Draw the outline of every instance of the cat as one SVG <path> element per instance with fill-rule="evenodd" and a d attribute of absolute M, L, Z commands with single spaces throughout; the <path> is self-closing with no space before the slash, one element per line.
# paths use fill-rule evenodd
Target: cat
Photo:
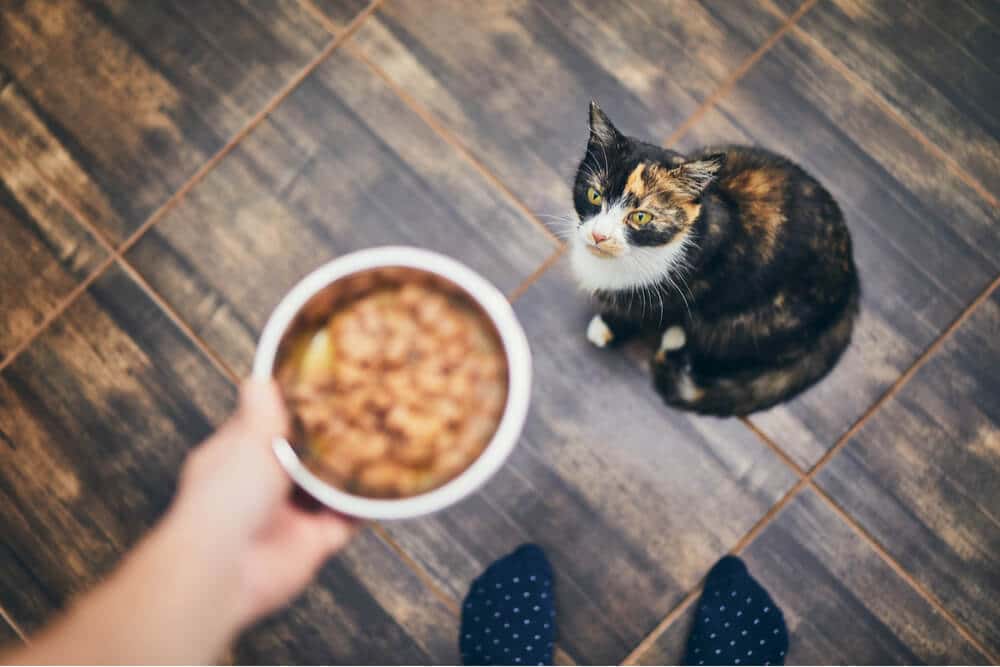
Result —
<path fill-rule="evenodd" d="M 716 416 L 745 415 L 786 401 L 820 380 L 832 369 L 848 345 L 859 308 L 860 289 L 849 231 L 839 207 L 825 187 L 790 160 L 758 147 L 734 146 L 699 150 L 688 156 L 623 135 L 594 101 L 590 105 L 588 147 L 577 172 L 572 196 L 579 221 L 571 232 L 570 264 L 580 287 L 594 295 L 600 308 L 587 327 L 587 338 L 598 347 L 612 346 L 638 334 L 655 334 L 660 344 L 652 362 L 655 389 L 669 405 Z"/>

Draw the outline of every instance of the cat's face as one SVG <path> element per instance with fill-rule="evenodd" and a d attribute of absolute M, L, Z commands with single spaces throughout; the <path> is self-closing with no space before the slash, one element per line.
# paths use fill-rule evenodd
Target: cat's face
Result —
<path fill-rule="evenodd" d="M 586 153 L 578 170 L 574 187 L 574 203 L 580 222 L 571 239 L 573 268 L 582 286 L 590 291 L 631 289 L 660 282 L 683 263 L 684 248 L 691 242 L 691 228 L 701 212 L 700 197 L 723 163 L 722 155 L 689 162 L 679 153 L 624 137 L 596 104 L 592 102 L 590 110 L 590 134 Z"/>

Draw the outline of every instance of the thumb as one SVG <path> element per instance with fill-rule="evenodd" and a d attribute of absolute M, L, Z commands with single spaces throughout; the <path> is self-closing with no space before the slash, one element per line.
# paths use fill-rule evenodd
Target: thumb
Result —
<path fill-rule="evenodd" d="M 271 437 L 287 435 L 288 425 L 288 414 L 276 382 L 254 378 L 249 378 L 241 385 L 239 406 L 236 417 L 246 431 L 266 435 L 269 445 Z"/>

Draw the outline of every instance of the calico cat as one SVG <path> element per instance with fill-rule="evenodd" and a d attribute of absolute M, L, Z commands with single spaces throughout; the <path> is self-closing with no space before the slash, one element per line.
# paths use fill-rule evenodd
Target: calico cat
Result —
<path fill-rule="evenodd" d="M 574 205 L 580 221 L 572 235 L 571 264 L 580 286 L 595 296 L 601 308 L 588 327 L 587 336 L 599 348 L 654 330 L 661 343 L 653 361 L 655 387 L 669 405 L 705 414 L 744 415 L 789 399 L 827 375 L 848 345 L 858 311 L 860 291 L 849 232 L 836 201 L 813 177 L 785 158 L 759 148 L 736 146 L 702 150 L 688 156 L 622 135 L 595 103 L 590 103 L 590 138 L 574 184 Z"/>

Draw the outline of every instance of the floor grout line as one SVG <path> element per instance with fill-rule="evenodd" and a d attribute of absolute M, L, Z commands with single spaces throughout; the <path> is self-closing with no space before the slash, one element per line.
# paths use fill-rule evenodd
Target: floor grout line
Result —
<path fill-rule="evenodd" d="M 937 599 L 931 591 L 915 580 L 887 550 L 825 492 L 813 479 L 821 470 L 886 402 L 896 396 L 909 381 L 930 359 L 945 342 L 1000 286 L 999 274 L 917 358 L 905 372 L 876 400 L 811 468 L 803 473 L 801 467 L 790 461 L 790 467 L 800 478 L 754 525 L 727 553 L 737 555 L 749 546 L 803 488 L 809 487 L 840 516 L 855 533 L 872 548 L 888 566 L 892 569 L 937 612 L 943 616 L 954 629 L 994 663 L 1000 663 L 1000 657 L 992 655 Z M 704 577 L 692 589 L 623 660 L 622 664 L 633 664 L 669 627 L 686 610 L 704 584 Z M 773 450 L 783 457 L 783 452 L 768 436 L 745 420 L 745 424 Z"/>
<path fill-rule="evenodd" d="M 928 137 L 917 127 L 900 113 L 896 109 L 875 87 L 857 74 L 807 30 L 797 24 L 792 26 L 795 36 L 846 79 L 852 83 L 877 105 L 880 110 L 922 146 L 933 154 L 940 160 L 961 180 L 991 205 L 996 208 L 1000 208 L 1000 201 L 974 176 L 965 170 L 957 160 Z M 770 0 L 763 0 L 768 11 L 780 18 L 785 18 L 785 13 Z"/>
<path fill-rule="evenodd" d="M 548 239 L 555 244 L 562 246 L 562 242 L 514 192 L 490 169 L 428 110 L 393 81 L 385 71 L 354 46 L 349 44 L 345 47 L 345 51 L 369 67 L 394 93 L 444 141 L 466 159 L 485 180 L 504 195 L 517 209 L 545 234 Z"/>
<path fill-rule="evenodd" d="M 214 350 L 182 317 L 169 303 L 145 278 L 136 267 L 123 257 L 116 257 L 118 264 L 174 324 L 217 369 L 238 388 L 241 383 L 241 378 Z"/>
<path fill-rule="evenodd" d="M 560 245 L 530 274 L 514 289 L 507 296 L 508 301 L 514 303 L 564 255 L 567 250 L 566 246 Z"/>
<path fill-rule="evenodd" d="M 742 424 L 751 431 L 760 440 L 775 453 L 775 455 L 799 477 L 803 477 L 808 473 L 800 466 L 771 438 L 753 423 L 751 419 L 745 415 L 739 418 Z"/>
<path fill-rule="evenodd" d="M 368 524 L 376 536 L 392 549 L 403 562 L 405 566 L 413 572 L 421 582 L 447 609 L 454 616 L 460 616 L 460 605 L 454 597 L 437 585 L 432 576 L 416 561 L 410 555 L 388 532 L 382 524 L 376 523 Z"/>
<path fill-rule="evenodd" d="M 340 33 L 332 37 L 326 47 L 294 76 L 218 151 L 207 161 L 176 191 L 155 211 L 54 308 L 30 334 L 13 348 L 0 362 L 0 371 L 10 365 L 14 359 L 51 325 L 73 302 L 88 287 L 119 258 L 123 256 L 151 228 L 171 210 L 223 159 L 297 88 L 299 84 L 327 59 L 362 23 L 375 10 L 382 0 L 372 0 Z M 102 245 L 108 241 L 84 215 L 78 222 L 89 230 Z M 70 213 L 76 206 L 71 206 Z"/>
<path fill-rule="evenodd" d="M 10 149 L 14 151 L 24 159 L 33 171 L 38 180 L 44 185 L 58 202 L 98 243 L 126 272 L 146 293 L 156 304 L 213 364 L 220 371 L 226 375 L 238 385 L 239 381 L 238 377 L 192 329 L 157 291 L 152 288 L 138 270 L 127 260 L 116 252 L 113 242 L 105 236 L 93 221 L 69 199 L 65 197 L 63 191 L 40 169 L 32 158 L 23 154 L 14 147 L 7 144 Z M 112 264 L 102 265 L 98 274 L 103 273 Z M 0 142 L 7 142 L 0 134 Z"/>
<path fill-rule="evenodd" d="M 975 177 L 965 170 L 957 160 L 929 138 L 906 118 L 876 89 L 852 70 L 831 52 L 816 38 L 807 31 L 798 26 L 793 26 L 794 34 L 839 73 L 860 89 L 886 115 L 922 146 L 930 152 L 962 181 L 994 208 L 1000 208 L 1000 201 Z"/>
<path fill-rule="evenodd" d="M 2 605 L 0 605 L 0 621 L 5 622 L 14 632 L 18 637 L 22 643 L 30 645 L 30 641 L 24 632 Z"/>
<path fill-rule="evenodd" d="M 929 603 L 932 608 L 938 613 L 969 643 L 990 660 L 991 664 L 1000 664 L 1000 656 L 992 653 L 941 603 L 933 593 L 913 576 L 856 520 L 814 481 L 810 479 L 809 483 L 810 487 L 842 520 L 868 543 L 891 569 L 907 584 Z"/>
<path fill-rule="evenodd" d="M 0 373 L 14 362 L 19 355 L 44 333 L 47 329 L 88 287 L 100 277 L 106 269 L 114 263 L 115 255 L 108 255 L 91 273 L 73 288 L 42 320 L 29 335 L 11 349 L 5 358 L 0 361 Z"/>
<path fill-rule="evenodd" d="M 575 665 L 580 664 L 567 651 L 560 646 L 557 641 L 554 646 L 553 655 L 555 664 L 566 665 Z"/>
<path fill-rule="evenodd" d="M 805 0 L 794 13 L 790 15 L 768 39 L 740 64 L 727 79 L 720 84 L 682 123 L 662 144 L 666 146 L 672 146 L 684 135 L 729 92 L 736 84 L 793 26 L 812 6 L 816 4 L 817 0 Z"/>
<path fill-rule="evenodd" d="M 109 254 L 115 254 L 114 243 L 108 238 L 104 234 L 70 199 L 65 196 L 61 188 L 40 169 L 32 156 L 24 154 L 18 147 L 7 140 L 4 135 L 0 133 L 0 142 L 7 146 L 7 148 L 24 160 L 37 179 L 57 201 L 60 206 L 65 209 L 84 230 Z"/>
<path fill-rule="evenodd" d="M 682 599 L 667 614 L 646 637 L 642 639 L 630 653 L 622 660 L 621 665 L 633 665 L 659 638 L 686 610 L 697 598 L 704 585 L 707 575 L 707 570 L 706 575 L 702 577 Z M 807 480 L 804 476 L 798 480 L 779 500 L 775 502 L 744 536 L 740 538 L 726 554 L 739 555 L 753 541 L 807 484 Z"/>
<path fill-rule="evenodd" d="M 527 218 L 534 224 L 555 244 L 562 246 L 562 242 L 517 195 L 450 130 L 428 109 L 408 93 L 377 64 L 366 56 L 362 50 L 350 42 L 344 46 L 345 52 L 367 66 L 401 101 L 445 142 L 473 166 L 482 178 L 499 191 Z M 337 26 L 310 0 L 299 0 L 300 4 L 315 16 L 329 32 L 335 30 Z"/>
<path fill-rule="evenodd" d="M 206 162 L 124 242 L 118 247 L 118 253 L 122 255 L 130 248 L 152 227 L 180 202 L 218 164 L 284 101 L 308 76 L 324 62 L 359 28 L 366 18 L 374 12 L 382 0 L 372 0 L 345 28 L 332 38 L 326 47 L 285 84 L 229 141 Z"/>
<path fill-rule="evenodd" d="M 846 444 L 882 406 L 896 396 L 909 381 L 930 359 L 946 341 L 978 308 L 1000 285 L 1000 275 L 997 275 L 979 294 L 934 340 L 917 358 L 903 374 L 872 404 L 817 462 L 811 467 L 806 476 L 807 479 L 812 479 Z"/>
<path fill-rule="evenodd" d="M 13 145 L 0 134 L 0 139 L 10 150 L 23 159 L 37 178 L 58 203 L 106 252 L 104 259 L 54 307 L 26 337 L 12 348 L 0 362 L 0 373 L 8 366 L 36 339 L 43 333 L 45 329 L 67 309 L 84 290 L 88 287 L 113 263 L 115 250 L 112 242 L 66 197 L 62 191 L 38 166 L 32 157 L 24 155 L 17 146 Z"/>
<path fill-rule="evenodd" d="M 689 590 L 646 637 L 641 640 L 620 662 L 621 665 L 636 665 L 639 658 L 646 653 L 656 641 L 686 610 L 700 594 L 703 588 L 704 576 L 694 587 Z"/>

